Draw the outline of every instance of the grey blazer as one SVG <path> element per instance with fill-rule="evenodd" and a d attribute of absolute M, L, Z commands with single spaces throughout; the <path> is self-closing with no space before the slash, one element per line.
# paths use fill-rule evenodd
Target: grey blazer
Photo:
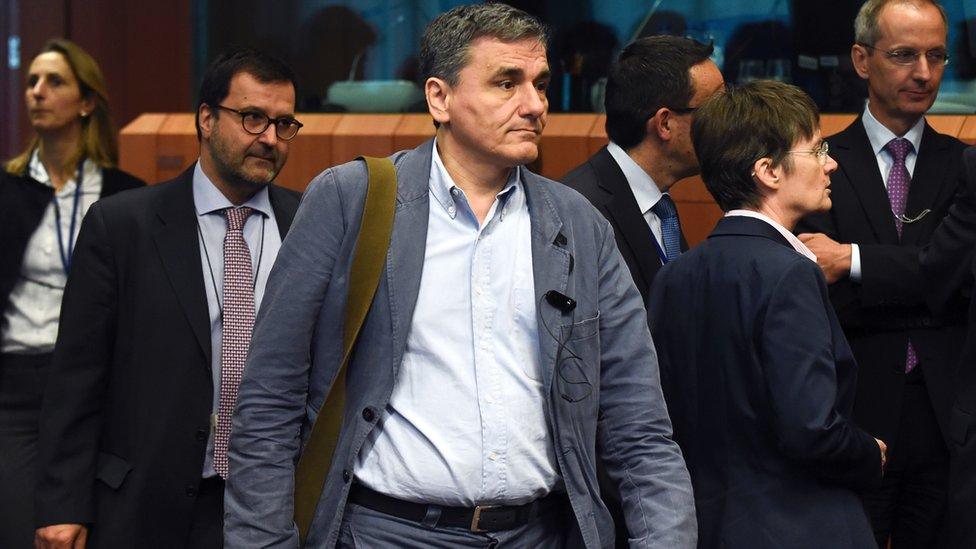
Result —
<path fill-rule="evenodd" d="M 691 548 L 696 546 L 697 528 L 691 485 L 681 452 L 671 437 L 671 425 L 660 388 L 657 362 L 641 298 L 618 251 L 608 222 L 578 192 L 522 169 L 532 228 L 532 258 L 537 299 L 553 288 L 577 300 L 576 310 L 564 313 L 544 302 L 538 307 L 541 358 L 544 363 L 550 422 L 557 460 L 575 516 L 574 536 L 581 547 L 613 547 L 613 525 L 599 494 L 596 476 L 596 455 L 603 459 L 612 479 L 619 484 L 633 547 Z M 351 261 L 368 180 L 364 162 L 352 162 L 323 171 L 309 186 L 270 276 L 239 395 L 229 452 L 231 472 L 226 491 L 225 541 L 228 547 L 297 547 L 298 539 L 293 520 L 294 465 L 303 442 L 341 362 L 342 320 Z M 428 220 L 432 140 L 413 150 L 393 154 L 399 185 L 393 233 L 385 270 L 348 367 L 346 406 L 340 438 L 307 542 L 308 547 L 335 546 L 357 454 L 391 397 L 420 287 Z M 556 369 L 557 350 L 562 342 L 583 361 L 583 369 L 560 376 Z M 560 341 L 548 335 L 543 322 L 559 335 Z M 582 372 L 584 384 L 572 378 Z"/>

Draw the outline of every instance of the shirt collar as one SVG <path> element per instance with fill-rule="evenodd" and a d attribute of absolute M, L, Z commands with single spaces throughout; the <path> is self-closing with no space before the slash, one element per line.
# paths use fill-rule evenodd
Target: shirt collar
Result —
<path fill-rule="evenodd" d="M 212 182 L 203 171 L 198 161 L 194 169 L 192 182 L 194 203 L 198 216 L 208 215 L 235 206 Z M 265 216 L 270 218 L 272 210 L 269 195 L 268 186 L 265 185 L 247 201 L 240 205 L 249 207 Z"/>
<path fill-rule="evenodd" d="M 788 242 L 794 249 L 794 250 L 815 262 L 817 261 L 817 256 L 794 235 L 784 227 L 769 217 L 761 213 L 749 210 L 731 210 L 725 214 L 725 217 L 738 216 L 750 217 L 764 221 L 775 228 Z"/>
<path fill-rule="evenodd" d="M 608 153 L 612 156 L 620 168 L 628 182 L 642 215 L 647 213 L 662 197 L 662 193 L 650 175 L 642 168 L 618 145 L 611 141 L 607 146 Z"/>
<path fill-rule="evenodd" d="M 447 212 L 452 219 L 456 217 L 458 210 L 458 205 L 462 203 L 466 204 L 466 200 L 463 190 L 457 187 L 440 158 L 435 138 L 432 153 L 432 161 L 429 182 L 430 191 L 434 198 Z M 510 208 L 519 208 L 524 200 L 524 194 L 521 181 L 521 166 L 517 166 L 510 171 L 509 177 L 503 189 L 496 195 L 499 202 L 498 207 L 500 211 L 499 217 L 502 221 Z"/>
<path fill-rule="evenodd" d="M 898 136 L 878 121 L 871 112 L 869 102 L 865 107 L 862 118 L 862 122 L 866 132 L 873 151 L 877 156 L 890 141 L 898 137 L 903 137 L 913 144 L 913 153 L 918 154 L 925 124 L 925 119 L 923 115 L 903 136 Z"/>
<path fill-rule="evenodd" d="M 27 173 L 30 178 L 46 186 L 54 187 L 45 168 L 39 157 L 39 149 L 34 147 L 29 160 Z M 99 166 L 86 157 L 82 168 L 83 182 L 83 186 L 88 187 L 90 182 L 93 182 L 99 171 Z M 77 172 L 73 171 L 70 179 L 62 189 L 60 194 L 73 192 L 74 187 L 71 183 L 76 183 L 77 176 Z"/>

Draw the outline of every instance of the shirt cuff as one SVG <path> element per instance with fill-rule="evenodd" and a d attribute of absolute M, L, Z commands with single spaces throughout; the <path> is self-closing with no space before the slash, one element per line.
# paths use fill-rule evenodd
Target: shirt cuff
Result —
<path fill-rule="evenodd" d="M 851 243 L 851 264 L 849 277 L 853 282 L 860 283 L 862 278 L 860 256 L 859 251 L 859 247 L 857 244 Z"/>

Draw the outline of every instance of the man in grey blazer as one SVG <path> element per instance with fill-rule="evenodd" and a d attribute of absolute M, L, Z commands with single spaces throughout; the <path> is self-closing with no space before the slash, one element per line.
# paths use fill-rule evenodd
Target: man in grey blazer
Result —
<path fill-rule="evenodd" d="M 457 7 L 433 20 L 420 45 L 426 97 L 437 137 L 414 150 L 393 154 L 399 183 L 394 226 L 384 272 L 348 366 L 343 425 L 307 540 L 309 547 L 543 546 L 612 547 L 614 528 L 597 488 L 595 463 L 598 455 L 619 487 L 632 547 L 694 548 L 697 528 L 689 477 L 680 450 L 673 441 L 642 301 L 605 219 L 577 192 L 529 172 L 523 165 L 535 160 L 547 112 L 546 88 L 549 80 L 544 27 L 530 15 L 500 3 Z M 240 391 L 230 447 L 230 474 L 226 496 L 225 542 L 228 547 L 293 547 L 299 542 L 293 515 L 294 463 L 342 362 L 343 315 L 352 256 L 364 203 L 368 175 L 361 161 L 326 170 L 311 183 L 274 267 Z"/>

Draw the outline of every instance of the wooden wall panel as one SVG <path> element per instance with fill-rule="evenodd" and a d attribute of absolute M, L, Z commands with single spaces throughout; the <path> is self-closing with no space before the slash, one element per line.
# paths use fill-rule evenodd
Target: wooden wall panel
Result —
<path fill-rule="evenodd" d="M 199 153 L 199 145 L 196 135 L 194 114 L 183 113 L 169 115 L 160 128 L 157 140 L 157 151 L 156 160 L 157 182 L 174 178 L 180 174 L 198 159 Z"/>
<path fill-rule="evenodd" d="M 609 142 L 605 129 L 606 116 L 600 113 L 595 121 L 590 133 L 589 144 L 589 149 L 591 155 L 598 151 Z"/>
<path fill-rule="evenodd" d="M 964 115 L 941 115 L 937 116 L 931 116 L 927 117 L 927 121 L 934 130 L 940 133 L 958 137 L 962 128 L 968 117 Z"/>
<path fill-rule="evenodd" d="M 276 180 L 277 184 L 302 192 L 313 177 L 332 165 L 333 147 L 333 135 L 343 115 L 339 114 L 316 114 L 314 115 L 298 115 L 297 117 L 304 125 L 297 136 L 290 143 L 288 160 Z"/>
<path fill-rule="evenodd" d="M 404 115 L 364 114 L 344 115 L 335 129 L 333 136 L 333 149 L 332 162 L 328 165 L 338 165 L 352 160 L 361 155 L 374 156 L 386 156 L 393 152 L 393 137 L 396 129 Z"/>
<path fill-rule="evenodd" d="M 430 115 L 426 114 L 404 114 L 393 134 L 393 145 L 392 150 L 396 151 L 415 148 L 435 135 L 435 130 Z"/>
<path fill-rule="evenodd" d="M 352 159 L 359 155 L 385 156 L 395 151 L 415 147 L 435 133 L 428 114 L 393 115 L 327 114 L 301 114 L 300 118 L 306 126 L 292 144 L 289 160 L 279 179 L 279 184 L 299 190 L 303 189 L 313 177 L 326 168 Z M 198 153 L 192 114 L 146 114 L 131 124 L 121 133 L 122 168 L 154 182 L 175 176 L 194 160 Z M 580 114 L 550 114 L 549 123 L 541 143 L 541 163 L 536 167 L 544 175 L 557 179 L 607 143 L 602 115 Z M 689 244 L 695 245 L 707 236 L 722 213 L 712 199 L 700 177 L 696 176 L 677 182 L 672 190 Z M 927 117 L 934 128 L 958 136 L 968 143 L 976 144 L 976 116 L 934 115 Z M 828 136 L 841 130 L 855 119 L 856 114 L 823 115 L 821 123 L 824 135 Z"/>
<path fill-rule="evenodd" d="M 597 119 L 597 114 L 563 114 L 550 116 L 541 140 L 541 151 L 540 158 L 541 174 L 549 178 L 558 180 L 574 168 L 582 163 L 590 156 L 590 134 Z"/>
<path fill-rule="evenodd" d="M 976 116 L 968 116 L 960 129 L 958 137 L 960 140 L 970 145 L 976 145 Z"/>
<path fill-rule="evenodd" d="M 160 181 L 157 170 L 158 139 L 161 128 L 170 115 L 158 113 L 148 113 L 140 116 L 125 127 L 120 134 L 119 142 L 120 154 L 120 168 L 150 183 L 154 183 Z"/>

